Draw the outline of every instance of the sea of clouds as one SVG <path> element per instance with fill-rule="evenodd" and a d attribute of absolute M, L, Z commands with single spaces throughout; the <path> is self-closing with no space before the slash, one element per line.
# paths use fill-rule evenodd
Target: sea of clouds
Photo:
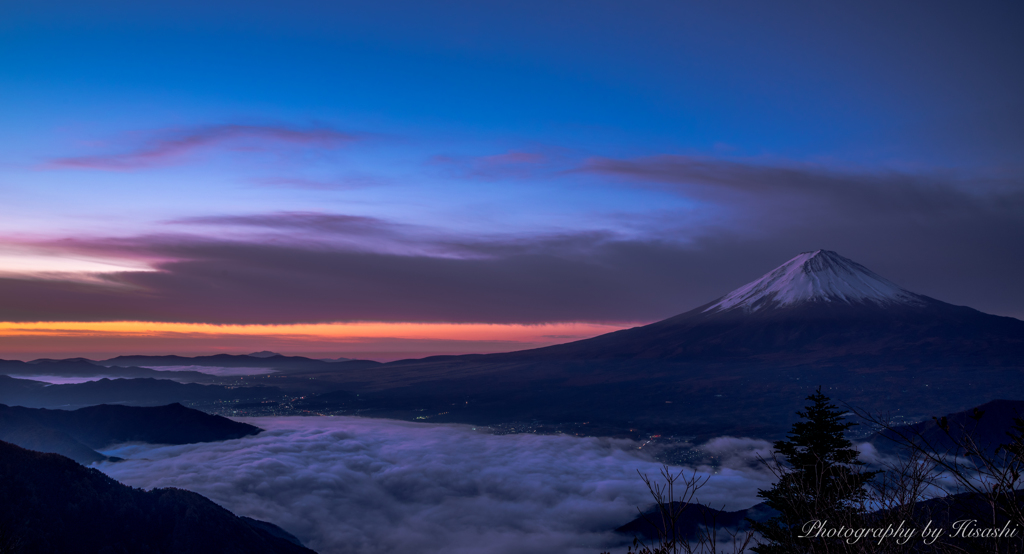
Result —
<path fill-rule="evenodd" d="M 17 374 L 9 374 L 11 378 L 30 380 L 46 383 L 51 385 L 70 384 L 79 384 L 92 381 L 97 381 L 105 378 L 110 379 L 116 379 L 121 377 L 116 376 L 104 375 L 78 376 L 40 375 L 31 374 L 27 375 Z"/>
<path fill-rule="evenodd" d="M 426 424 L 350 417 L 282 417 L 243 419 L 266 430 L 257 436 L 222 442 L 176 446 L 126 445 L 105 452 L 129 460 L 94 466 L 123 483 L 141 488 L 178 487 L 198 492 L 235 513 L 276 523 L 322 554 L 349 553 L 437 553 L 454 554 L 587 553 L 621 549 L 630 540 L 611 531 L 637 516 L 637 506 L 648 508 L 653 501 L 636 471 L 656 476 L 662 467 L 630 440 L 556 435 L 494 435 L 467 425 Z M 698 493 L 699 500 L 716 508 L 743 509 L 758 503 L 757 489 L 771 487 L 772 476 L 752 462 L 770 446 L 763 440 L 720 438 L 703 447 L 720 461 L 719 466 L 697 468 L 712 478 Z"/>

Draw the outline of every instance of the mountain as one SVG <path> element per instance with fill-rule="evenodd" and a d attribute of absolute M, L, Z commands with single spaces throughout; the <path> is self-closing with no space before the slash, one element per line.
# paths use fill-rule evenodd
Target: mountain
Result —
<path fill-rule="evenodd" d="M 157 407 L 139 407 L 100 405 L 72 411 L 12 407 L 0 404 L 0 439 L 37 451 L 58 453 L 85 464 L 108 459 L 95 451 L 116 443 L 141 442 L 160 444 L 182 444 L 228 440 L 261 433 L 259 428 L 174 404 Z"/>
<path fill-rule="evenodd" d="M 94 363 L 108 367 L 128 367 L 133 366 L 150 367 L 173 366 L 241 367 L 252 368 L 268 368 L 280 370 L 303 369 L 321 369 L 331 363 L 337 369 L 337 365 L 329 362 L 298 356 L 287 356 L 265 351 L 246 355 L 237 355 L 221 354 L 205 356 L 187 357 L 174 355 L 156 356 L 134 355 L 116 357 Z"/>
<path fill-rule="evenodd" d="M 5 441 L 34 451 L 54 453 L 68 457 L 83 465 L 112 459 L 89 447 L 59 428 L 54 428 L 41 423 L 33 418 L 31 414 L 0 405 L 0 441 Z"/>
<path fill-rule="evenodd" d="M 729 360 L 758 361 L 781 361 L 788 364 L 859 357 L 861 362 L 928 364 L 934 362 L 979 365 L 1021 365 L 1024 352 L 1024 323 L 1018 319 L 989 315 L 967 307 L 955 306 L 904 289 L 855 262 L 825 249 L 801 254 L 758 279 L 696 309 L 656 323 L 567 344 L 500 355 L 496 359 L 594 360 L 637 359 L 695 361 Z"/>
<path fill-rule="evenodd" d="M 734 511 L 718 510 L 704 505 L 693 503 L 682 505 L 678 502 L 672 502 L 666 508 L 673 512 L 679 511 L 679 519 L 675 521 L 676 535 L 687 540 L 696 541 L 700 534 L 712 529 L 719 531 L 730 530 L 741 534 L 750 528 L 747 518 L 759 522 L 763 522 L 778 515 L 777 511 L 769 507 L 764 503 L 760 503 L 750 508 Z M 668 522 L 663 520 L 657 504 L 628 523 L 614 530 L 625 535 L 639 537 L 646 542 L 657 541 L 660 535 L 666 531 Z"/>
<path fill-rule="evenodd" d="M 276 387 L 265 386 L 233 387 L 214 385 L 186 384 L 164 379 L 103 379 L 74 384 L 50 385 L 36 381 L 0 375 L 0 403 L 38 408 L 70 408 L 101 404 L 124 404 L 140 406 L 150 406 L 181 402 L 204 402 L 208 403 L 223 402 L 278 400 L 283 396 L 283 391 Z"/>
<path fill-rule="evenodd" d="M 74 358 L 65 360 L 41 359 L 26 362 L 15 360 L 0 360 L 0 375 L 23 377 L 44 376 L 49 377 L 93 377 L 102 376 L 110 378 L 149 378 L 172 379 L 184 382 L 208 382 L 214 379 L 210 375 L 193 371 L 159 371 L 147 368 L 130 366 L 116 367 L 106 367 L 97 362 L 81 358 Z"/>
<path fill-rule="evenodd" d="M 96 365 L 96 362 L 90 359 L 82 357 L 76 357 L 74 358 L 60 359 L 42 358 L 33 360 L 25 363 L 31 364 L 35 364 L 76 363 L 80 363 Z"/>
<path fill-rule="evenodd" d="M 873 304 L 881 306 L 904 305 L 919 305 L 925 301 L 925 297 L 912 293 L 887 280 L 863 266 L 832 251 L 819 250 L 802 253 L 764 276 L 733 291 L 701 311 L 713 313 L 734 310 L 741 310 L 748 313 L 809 302 L 820 302 L 832 304 Z"/>
<path fill-rule="evenodd" d="M 801 254 L 755 280 L 688 312 L 651 324 L 561 345 L 499 354 L 436 357 L 387 363 L 370 371 L 293 371 L 288 378 L 360 394 L 307 396 L 295 405 L 322 413 L 358 413 L 362 415 L 490 425 L 511 422 L 538 422 L 576 433 L 653 434 L 708 438 L 726 433 L 780 438 L 793 422 L 803 399 L 820 385 L 831 398 L 871 412 L 889 411 L 907 421 L 923 420 L 934 414 L 967 409 L 998 397 L 1024 399 L 1024 321 L 992 315 L 911 292 L 835 252 L 820 250 Z"/>
<path fill-rule="evenodd" d="M 12 404 L 11 400 L 19 398 L 26 398 L 37 394 L 41 391 L 47 388 L 50 384 L 40 381 L 14 378 L 6 375 L 0 375 L 0 403 L 5 403 Z"/>
<path fill-rule="evenodd" d="M 1020 430 L 1015 429 L 1015 422 L 1024 417 L 1024 401 L 998 399 L 964 411 L 948 414 L 939 418 L 926 420 L 911 424 L 895 426 L 891 429 L 875 433 L 868 439 L 881 451 L 889 453 L 898 451 L 901 444 L 910 439 L 923 446 L 927 446 L 939 452 L 955 452 L 958 444 L 965 444 L 965 439 L 969 440 L 981 451 L 991 456 L 995 454 L 999 446 L 1011 442 L 1008 433 L 1020 434 Z M 943 421 L 948 429 L 948 432 L 939 426 L 939 421 Z"/>
<path fill-rule="evenodd" d="M 238 517 L 199 494 L 179 489 L 155 489 L 147 491 L 126 486 L 93 469 L 86 468 L 63 456 L 36 452 L 0 441 L 0 498 L 18 500 L 0 503 L 0 541 L 0 551 L 81 554 L 101 552 L 119 553 L 200 554 L 310 554 L 314 552 L 297 544 L 292 536 L 271 524 Z"/>
<path fill-rule="evenodd" d="M 282 355 L 274 352 L 263 350 L 265 351 L 255 352 L 247 355 L 251 357 L 262 358 L 267 358 L 277 356 L 282 356 Z"/>

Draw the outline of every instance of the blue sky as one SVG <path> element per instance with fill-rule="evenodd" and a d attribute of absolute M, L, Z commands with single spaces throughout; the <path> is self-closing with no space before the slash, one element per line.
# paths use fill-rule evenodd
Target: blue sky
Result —
<path fill-rule="evenodd" d="M 4 2 L 0 10 L 0 193 L 6 210 L 0 225 L 0 296 L 19 300 L 0 320 L 142 320 L 253 323 L 354 320 L 525 323 L 560 321 L 647 322 L 705 303 L 807 249 L 834 248 L 917 292 L 1007 315 L 1024 315 L 1021 230 L 1024 121 L 1023 10 L 1011 1 L 972 5 L 947 2 L 770 3 L 590 2 L 261 2 Z M 207 302 L 199 291 L 215 277 L 185 277 L 185 268 L 241 263 L 242 251 L 274 247 L 258 257 L 369 255 L 411 279 L 377 293 L 419 308 L 361 307 L 344 297 L 328 312 L 301 309 L 302 297 L 261 314 L 219 304 L 215 311 L 107 310 L 99 306 L 135 302 L 110 290 L 144 290 L 172 305 Z M 566 291 L 548 298 L 535 288 L 479 285 L 478 297 L 426 286 L 413 303 L 405 296 L 430 279 L 442 282 L 471 260 L 509 264 L 505 272 L 548 276 L 535 286 Z M 289 283 L 308 290 L 312 273 L 362 283 L 376 272 L 347 257 L 272 283 L 224 282 L 216 286 L 273 295 Z M 83 288 L 79 310 L 56 309 L 44 299 Z M 509 296 L 508 308 L 480 306 L 488 294 Z"/>

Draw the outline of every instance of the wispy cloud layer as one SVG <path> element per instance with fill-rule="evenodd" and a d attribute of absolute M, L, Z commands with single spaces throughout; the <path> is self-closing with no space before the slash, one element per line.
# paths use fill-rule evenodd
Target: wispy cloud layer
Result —
<path fill-rule="evenodd" d="M 356 135 L 328 128 L 303 128 L 279 126 L 227 124 L 176 130 L 168 130 L 155 133 L 153 138 L 141 141 L 141 145 L 127 148 L 124 152 L 110 154 L 57 158 L 48 162 L 45 167 L 53 169 L 81 169 L 115 171 L 134 170 L 177 163 L 193 152 L 217 147 L 244 150 L 263 150 L 270 144 L 288 144 L 320 148 L 336 148 L 358 139 Z"/>
<path fill-rule="evenodd" d="M 430 248 L 468 255 L 440 256 L 419 253 L 399 254 L 339 248 L 340 239 L 332 245 L 315 244 L 236 242 L 184 236 L 152 237 L 126 241 L 80 243 L 81 248 L 129 250 L 149 258 L 169 260 L 152 264 L 157 271 L 106 273 L 104 286 L 85 287 L 82 283 L 48 280 L 8 278 L 0 281 L 0 319 L 10 321 L 125 320 L 227 323 L 282 323 L 353 320 L 536 323 L 555 321 L 645 321 L 655 314 L 672 315 L 682 295 L 693 292 L 679 287 L 675 276 L 685 270 L 685 260 L 671 254 L 680 250 L 668 244 L 616 242 L 599 235 L 568 236 L 508 243 L 426 244 Z M 421 250 L 415 241 L 403 247 Z"/>
<path fill-rule="evenodd" d="M 748 213 L 757 213 L 760 219 L 767 219 L 774 215 L 767 207 L 778 207 L 786 212 L 786 216 L 807 220 L 815 216 L 834 217 L 870 216 L 874 220 L 915 217 L 934 219 L 969 216 L 981 211 L 1019 213 L 1024 206 L 1024 179 L 1002 180 L 953 174 L 920 174 L 896 172 L 851 172 L 810 165 L 769 165 L 681 155 L 665 155 L 635 159 L 592 158 L 585 161 L 576 171 L 614 178 L 638 186 L 644 186 L 739 208 Z"/>
<path fill-rule="evenodd" d="M 1024 226 L 1024 178 L 1017 176 L 995 176 L 965 173 L 909 173 L 889 171 L 843 171 L 821 166 L 789 164 L 772 165 L 686 156 L 660 156 L 634 159 L 591 158 L 575 171 L 603 177 L 608 183 L 669 193 L 695 199 L 721 210 L 720 219 L 705 226 L 700 248 L 730 248 L 737 256 L 726 264 L 739 268 L 754 245 L 775 253 L 777 261 L 794 253 L 828 247 L 856 259 L 909 288 L 940 299 L 1002 314 L 1024 316 L 1024 299 L 1010 282 L 1024 278 Z"/>
<path fill-rule="evenodd" d="M 652 502 L 636 471 L 656 475 L 661 465 L 638 454 L 635 443 L 627 440 L 526 435 L 495 436 L 460 425 L 426 425 L 380 420 L 333 417 L 329 418 L 257 418 L 247 421 L 269 430 L 255 437 L 219 443 L 164 447 L 130 447 L 117 452 L 130 460 L 101 466 L 102 471 L 129 485 L 145 487 L 181 487 L 201 493 L 236 513 L 277 523 L 323 554 L 357 553 L 534 554 L 593 553 L 625 540 L 609 532 L 635 517 L 637 506 L 645 508 Z M 697 496 L 713 506 L 739 510 L 757 503 L 756 491 L 770 484 L 770 475 L 746 467 L 751 449 L 731 443 L 719 449 L 735 453 Z"/>

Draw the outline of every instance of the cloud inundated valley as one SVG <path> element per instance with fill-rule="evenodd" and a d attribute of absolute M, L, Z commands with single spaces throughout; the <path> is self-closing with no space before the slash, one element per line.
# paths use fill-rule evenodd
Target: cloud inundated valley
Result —
<path fill-rule="evenodd" d="M 178 446 L 123 446 L 112 453 L 130 458 L 124 462 L 100 465 L 100 470 L 127 484 L 140 487 L 180 487 L 203 494 L 237 514 L 273 522 L 299 537 L 307 545 L 324 554 L 341 553 L 594 553 L 628 541 L 610 531 L 636 517 L 636 506 L 646 507 L 652 502 L 636 471 L 656 475 L 661 465 L 637 451 L 637 444 L 628 440 L 523 434 L 498 436 L 464 425 L 434 425 L 344 417 L 314 418 L 254 418 L 247 421 L 267 430 L 254 437 L 224 442 Z M 770 477 L 736 458 L 717 470 L 699 495 L 701 501 L 734 510 L 757 504 L 756 489 L 770 486 Z M 768 443 L 726 440 L 717 446 L 748 452 Z"/>

